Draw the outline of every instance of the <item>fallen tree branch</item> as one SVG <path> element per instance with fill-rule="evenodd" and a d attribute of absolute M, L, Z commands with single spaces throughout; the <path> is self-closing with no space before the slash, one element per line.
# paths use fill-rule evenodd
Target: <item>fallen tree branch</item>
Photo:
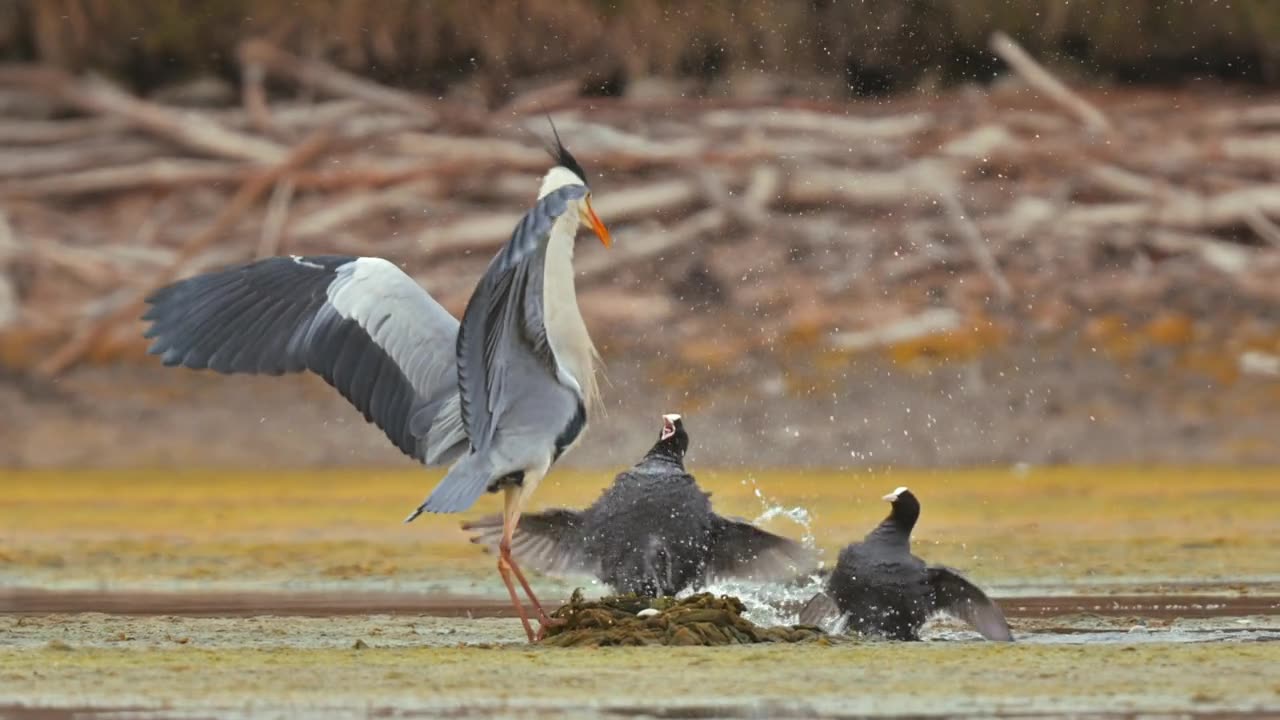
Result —
<path fill-rule="evenodd" d="M 919 167 L 912 165 L 891 171 L 850 170 L 821 167 L 810 167 L 801 172 L 792 172 L 782 195 L 786 202 L 804 206 L 821 206 L 833 203 L 842 203 L 862 206 L 883 207 L 890 206 L 903 209 L 918 208 L 929 204 L 933 199 L 921 187 Z"/>
<path fill-rule="evenodd" d="M 465 161 L 471 163 L 488 166 L 501 166 L 505 169 L 529 169 L 544 170 L 549 157 L 544 150 L 506 140 L 490 138 L 477 138 L 449 135 L 414 132 L 401 132 L 393 138 L 395 148 L 401 153 L 439 160 Z"/>
<path fill-rule="evenodd" d="M 959 328 L 961 320 L 960 314 L 952 308 L 935 308 L 894 323 L 866 330 L 836 333 L 830 337 L 830 345 L 836 349 L 849 352 L 858 352 L 915 340 L 951 331 Z"/>
<path fill-rule="evenodd" d="M 728 219 L 724 211 L 714 208 L 700 211 L 666 228 L 654 227 L 645 227 L 621 236 L 612 251 L 595 253 L 576 262 L 578 273 L 584 283 L 606 279 L 617 267 L 634 267 L 636 263 L 650 260 L 667 252 L 690 245 L 700 238 L 716 235 L 726 227 Z"/>
<path fill-rule="evenodd" d="M 675 212 L 696 202 L 699 190 L 694 182 L 685 180 L 672 180 L 614 191 L 593 201 L 594 208 L 606 225 L 641 217 L 661 216 Z M 434 255 L 451 254 L 495 247 L 509 238 L 521 215 L 514 213 L 498 213 L 481 217 L 467 218 L 436 227 L 427 228 L 418 235 L 415 245 Z"/>
<path fill-rule="evenodd" d="M 1056 323 L 1054 305 L 1086 302 L 1092 307 L 1183 283 L 1254 303 L 1280 302 L 1272 280 L 1280 266 L 1280 187 L 1270 179 L 1276 139 L 1268 105 L 1234 107 L 1229 117 L 1188 102 L 1177 116 L 1146 105 L 1105 119 L 1126 143 L 1080 144 L 1079 113 L 1046 113 L 995 93 L 972 113 L 920 112 L 865 113 L 861 105 L 791 101 L 560 101 L 552 94 L 521 101 L 557 105 L 559 132 L 592 172 L 594 206 L 619 241 L 611 252 L 585 242 L 576 261 L 580 281 L 604 298 L 625 296 L 661 307 L 679 276 L 647 283 L 659 267 L 678 274 L 703 265 L 710 283 L 742 285 L 719 296 L 726 313 L 755 309 L 762 336 L 777 337 L 821 294 L 821 333 L 879 322 L 872 314 L 919 307 L 921 293 L 941 294 L 960 315 L 1000 311 L 1010 323 Z M 290 56 L 273 67 L 248 46 L 240 101 L 223 108 L 182 109 L 108 93 L 89 119 L 0 120 L 0 202 L 22 251 L 0 266 L 18 309 L 9 330 L 54 348 L 39 372 L 53 376 L 84 358 L 113 358 L 110 348 L 139 346 L 135 318 L 148 287 L 204 269 L 280 252 L 380 255 L 395 259 L 455 309 L 463 307 L 484 264 L 531 204 L 549 160 L 536 138 L 546 136 L 545 118 L 532 114 L 507 120 L 476 110 L 495 130 L 477 138 L 450 123 L 448 106 L 359 79 L 357 88 L 316 74 L 331 68 Z M 0 100 L 32 117 L 76 105 L 61 98 L 58 82 L 82 92 L 89 85 L 60 74 L 2 65 Z M 286 171 L 225 140 L 247 138 L 289 150 L 321 128 L 332 134 L 324 162 L 296 163 Z M 312 102 L 267 97 L 266 75 L 311 85 L 341 99 Z M 210 124 L 231 134 L 212 141 L 198 129 Z M 1037 317 L 1013 311 L 1012 300 L 1024 298 Z M 693 332 L 711 318 L 681 318 Z M 443 133 L 425 129 L 438 121 L 451 127 Z M 601 287 L 617 277 L 626 288 Z"/>
<path fill-rule="evenodd" d="M 537 86 L 518 94 L 496 111 L 496 115 L 505 117 L 546 112 L 553 108 L 561 106 L 574 100 L 578 97 L 583 82 L 575 77 Z"/>
<path fill-rule="evenodd" d="M 1253 210 L 1245 214 L 1244 221 L 1262 239 L 1273 247 L 1280 248 L 1280 227 L 1255 207 Z"/>
<path fill-rule="evenodd" d="M 301 84 L 310 86 L 335 96 L 359 99 L 372 105 L 406 113 L 433 125 L 438 122 L 438 114 L 421 99 L 411 94 L 382 86 L 322 62 L 313 60 L 304 60 L 260 40 L 251 40 L 242 44 L 239 55 L 242 64 L 259 66 L 268 72 L 287 77 Z"/>
<path fill-rule="evenodd" d="M 993 52 L 1005 62 L 1030 85 L 1080 119 L 1090 130 L 1112 132 L 1114 128 L 1111 123 L 1103 113 L 1069 88 L 1035 60 L 1026 51 L 1004 32 L 998 31 L 991 36 L 990 45 Z"/>
<path fill-rule="evenodd" d="M 9 120 L 0 122 L 0 145 L 30 146 L 35 145 L 53 145 L 95 138 L 110 137 L 128 125 L 118 118 L 102 117 L 51 121 Z"/>
<path fill-rule="evenodd" d="M 1008 281 L 1000 269 L 982 233 L 977 226 L 969 217 L 958 196 L 958 184 L 941 164 L 935 163 L 922 163 L 919 167 L 924 182 L 932 187 L 933 193 L 942 205 L 949 221 L 966 246 L 976 264 L 992 283 L 1001 302 L 1007 304 L 1012 300 L 1012 290 Z"/>
<path fill-rule="evenodd" d="M 0 197 L 68 197 L 93 193 L 116 192 L 148 187 L 180 188 L 184 186 L 232 182 L 242 179 L 250 170 L 241 165 L 222 161 L 181 158 L 160 158 L 133 164 L 53 174 L 33 179 L 16 179 L 0 183 Z"/>
<path fill-rule="evenodd" d="M 217 218 L 205 230 L 188 241 L 171 267 L 165 272 L 152 279 L 134 299 L 99 321 L 85 326 L 68 341 L 36 367 L 36 375 L 48 379 L 60 375 L 75 364 L 99 341 L 110 334 L 119 323 L 137 318 L 145 306 L 145 300 L 154 290 L 179 277 L 185 269 L 184 263 L 202 252 L 220 237 L 282 177 L 310 162 L 323 153 L 333 140 L 333 133 L 327 130 L 320 130 L 294 148 L 284 161 L 273 167 L 256 174 L 246 181 Z"/>
<path fill-rule="evenodd" d="M 38 176 L 73 171 L 79 171 L 104 165 L 116 165 L 140 162 L 162 154 L 165 150 L 156 143 L 133 139 L 104 142 L 96 140 L 66 143 L 43 147 L 10 150 L 0 148 L 0 180 Z"/>
<path fill-rule="evenodd" d="M 268 133 L 273 131 L 274 125 L 264 85 L 265 77 L 265 71 L 259 62 L 244 62 L 242 66 L 242 103 L 253 125 L 259 132 Z"/>
<path fill-rule="evenodd" d="M 793 133 L 809 136 L 816 134 L 833 135 L 852 142 L 909 138 L 932 126 L 934 122 L 933 116 L 926 113 L 916 113 L 883 117 L 866 117 L 800 110 L 770 108 L 764 109 L 712 111 L 704 114 L 701 121 L 705 126 L 715 128 L 763 128 L 780 132 Z"/>
<path fill-rule="evenodd" d="M 13 71 L 0 74 L 0 82 L 9 83 L 17 82 L 30 89 L 47 94 L 79 109 L 100 115 L 119 118 L 135 126 L 164 137 L 200 153 L 233 159 L 262 163 L 279 162 L 287 151 L 275 143 L 229 129 L 218 124 L 205 114 L 179 111 L 137 98 L 122 91 L 101 78 L 76 80 L 58 71 L 34 71 L 25 74 Z"/>
<path fill-rule="evenodd" d="M 269 199 L 256 254 L 258 258 L 272 257 L 278 254 L 281 241 L 287 223 L 295 189 L 294 183 L 289 178 L 284 178 L 277 183 Z"/>
<path fill-rule="evenodd" d="M 381 191 L 362 191 L 308 214 L 293 225 L 291 235 L 296 239 L 303 240 L 333 232 L 342 226 L 356 222 L 375 213 L 402 209 L 414 201 L 433 194 L 435 183 L 431 181 L 420 181 L 394 187 Z"/>

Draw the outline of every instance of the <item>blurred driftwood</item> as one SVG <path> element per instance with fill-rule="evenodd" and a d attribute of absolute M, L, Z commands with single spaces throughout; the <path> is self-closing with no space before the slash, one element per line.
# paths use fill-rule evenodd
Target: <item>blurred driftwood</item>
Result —
<path fill-rule="evenodd" d="M 1031 57 L 1026 51 L 1004 32 L 998 31 L 993 34 L 991 41 L 991 49 L 1029 84 L 1050 99 L 1064 107 L 1084 122 L 1090 129 L 1102 131 L 1112 131 L 1112 124 L 1101 111 L 1065 85 Z"/>
<path fill-rule="evenodd" d="M 259 40 L 250 40 L 240 47 L 240 61 L 250 67 L 259 68 L 266 74 L 275 74 L 287 77 L 300 84 L 313 87 L 333 96 L 357 99 L 374 106 L 425 118 L 430 123 L 436 122 L 435 114 L 429 105 L 414 95 L 383 86 L 319 61 L 301 59 Z M 267 108 L 261 107 L 256 112 L 263 112 Z"/>
<path fill-rule="evenodd" d="M 300 144 L 276 166 L 251 176 L 230 200 L 224 209 L 204 231 L 194 236 L 184 245 L 175 261 L 162 273 L 149 278 L 135 298 L 104 318 L 82 327 L 36 368 L 37 374 L 47 377 L 57 375 L 78 361 L 94 344 L 113 331 L 118 324 L 141 314 L 146 296 L 165 283 L 181 276 L 189 270 L 185 264 L 223 236 L 258 200 L 269 189 L 282 177 L 314 160 L 332 140 L 331 133 L 321 130 Z"/>
<path fill-rule="evenodd" d="M 836 351 L 853 352 L 963 330 L 974 313 L 1002 313 L 1012 318 L 1070 302 L 1096 308 L 1155 289 L 1210 285 L 1244 303 L 1280 303 L 1274 272 L 1280 265 L 1280 186 L 1268 180 L 1280 160 L 1280 109 L 1268 103 L 1176 103 L 1111 111 L 1085 101 L 1004 37 L 992 45 L 1047 101 L 1035 110 L 994 90 L 974 102 L 946 95 L 923 110 L 919 101 L 877 104 L 655 100 L 578 101 L 565 80 L 528 91 L 495 113 L 389 88 L 254 40 L 241 49 L 246 85 L 225 107 L 184 108 L 133 95 L 106 82 L 30 66 L 0 67 L 0 93 L 56 109 L 46 120 L 0 116 L 0 327 L 42 345 L 34 371 L 52 377 L 123 342 L 141 346 L 139 315 L 146 294 L 165 282 L 221 264 L 279 253 L 385 255 L 422 279 L 454 310 L 534 197 L 549 158 L 540 144 L 548 134 L 538 109 L 555 106 L 560 133 L 591 173 L 596 211 L 615 233 L 616 248 L 583 247 L 577 265 L 581 281 L 604 299 L 619 282 L 629 302 L 652 295 L 655 304 L 711 302 L 729 315 L 677 313 L 688 333 L 710 336 L 746 321 L 766 339 L 814 337 Z M 273 98 L 267 79 L 317 90 L 324 99 Z"/>

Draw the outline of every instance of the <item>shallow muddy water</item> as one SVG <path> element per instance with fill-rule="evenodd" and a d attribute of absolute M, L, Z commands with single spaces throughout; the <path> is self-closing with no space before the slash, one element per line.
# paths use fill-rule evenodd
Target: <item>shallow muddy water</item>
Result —
<path fill-rule="evenodd" d="M 456 518 L 435 517 L 406 526 L 398 521 L 435 479 L 431 473 L 363 469 L 314 473 L 3 473 L 0 503 L 0 717 L 490 717 L 845 717 L 875 715 L 1039 716 L 1060 714 L 1237 717 L 1280 713 L 1280 470 L 994 470 L 927 473 L 699 472 L 718 512 L 766 520 L 767 528 L 815 543 L 827 556 L 877 523 L 886 510 L 877 497 L 898 485 L 910 485 L 925 506 L 915 537 L 917 555 L 961 569 L 1000 601 L 1019 640 L 1013 646 L 988 643 L 951 620 L 931 622 L 920 644 L 835 640 L 784 646 L 572 649 L 528 647 L 506 604 L 491 558 L 466 541 Z M 744 598 L 757 622 L 787 622 L 812 587 L 717 587 Z M 565 473 L 541 487 L 534 506 L 584 505 L 611 479 L 611 473 Z M 602 594 L 587 578 L 534 578 L 543 599 L 563 598 L 576 586 Z M 470 517 L 497 510 L 487 498 Z"/>

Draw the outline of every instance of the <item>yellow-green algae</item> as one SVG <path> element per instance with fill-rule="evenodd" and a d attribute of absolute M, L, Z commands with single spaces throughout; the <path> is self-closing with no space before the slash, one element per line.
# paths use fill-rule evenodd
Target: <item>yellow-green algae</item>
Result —
<path fill-rule="evenodd" d="M 413 469 L 337 469 L 313 472 L 125 471 L 0 471 L 0 571 L 9 584 L 119 586 L 173 581 L 270 584 L 309 582 L 357 585 L 370 581 L 424 583 L 443 576 L 487 578 L 494 560 L 469 543 L 458 522 L 499 509 L 493 497 L 483 497 L 472 512 L 459 516 L 424 516 L 408 526 L 399 522 L 439 477 L 438 473 Z M 1280 516 L 1280 468 L 1193 469 L 1104 467 L 917 471 L 749 471 L 694 469 L 720 513 L 751 518 L 763 511 L 757 488 L 774 504 L 811 509 L 814 539 L 828 554 L 865 533 L 886 511 L 879 497 L 899 484 L 913 487 L 925 506 L 915 537 L 917 551 L 932 561 L 958 566 L 980 582 L 1015 582 L 1054 579 L 1089 581 L 1107 577 L 1178 578 L 1209 582 L 1275 574 L 1280 565 L 1275 519 Z M 559 471 L 545 480 L 531 507 L 587 505 L 612 479 L 614 471 Z M 788 520 L 775 519 L 766 528 L 797 537 L 804 530 Z"/>
<path fill-rule="evenodd" d="M 1280 665 L 1280 645 L 1272 643 L 1127 646 L 1040 646 L 985 643 L 756 645 L 719 648 L 531 648 L 525 646 L 381 649 L 374 644 L 363 650 L 302 650 L 290 647 L 201 649 L 178 645 L 156 649 L 49 648 L 31 651 L 0 650 L 0 700 L 26 703 L 119 706 L 145 696 L 147 705 L 173 707 L 389 707 L 398 708 L 463 706 L 516 708 L 530 704 L 549 710 L 600 704 L 653 708 L 697 704 L 724 708 L 766 701 L 851 712 L 897 712 L 985 708 L 987 712 L 1086 709 L 1171 711 L 1179 708 L 1280 710 L 1280 687 L 1272 669 Z"/>
<path fill-rule="evenodd" d="M 62 706 L 279 709 L 278 715 L 311 709 L 414 709 L 422 715 L 454 713 L 460 705 L 481 716 L 534 712 L 551 718 L 590 714 L 602 704 L 622 709 L 688 708 L 700 716 L 786 708 L 792 714 L 953 713 L 1231 710 L 1280 713 L 1280 642 L 1156 642 L 1168 625 L 1154 624 L 1128 644 L 863 643 L 760 645 L 711 648 L 529 648 L 515 621 L 412 617 L 248 618 L 81 616 L 0 616 L 0 707 L 14 703 Z M 434 517 L 405 526 L 398 521 L 438 476 L 414 470 L 334 470 L 290 473 L 152 472 L 9 472 L 0 474 L 0 566 L 5 584 L 136 583 L 187 579 L 197 587 L 253 581 L 281 586 L 313 578 L 354 588 L 374 577 L 407 583 L 462 573 L 500 591 L 491 558 L 467 542 L 454 517 Z M 721 513 L 753 517 L 761 511 L 757 487 L 774 503 L 811 508 L 817 543 L 828 551 L 864 533 L 886 511 L 878 496 L 898 485 L 911 485 L 925 502 L 915 547 L 930 560 L 956 565 L 984 584 L 1053 577 L 1082 582 L 1118 576 L 1203 581 L 1273 575 L 1280 566 L 1275 520 L 1280 514 L 1280 472 L 1275 469 L 1037 469 L 1021 472 L 999 469 L 935 472 L 697 472 Z M 584 505 L 610 481 L 613 473 L 560 471 L 541 487 L 534 505 Z M 770 528 L 795 536 L 800 528 L 776 520 Z M 496 510 L 490 498 L 467 517 Z M 1126 631 L 1126 618 L 1106 627 Z"/>

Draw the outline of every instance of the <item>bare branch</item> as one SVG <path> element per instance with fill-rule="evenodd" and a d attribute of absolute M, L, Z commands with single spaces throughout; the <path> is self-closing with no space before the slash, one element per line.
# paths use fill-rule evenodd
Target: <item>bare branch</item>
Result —
<path fill-rule="evenodd" d="M 1019 45 L 1004 32 L 998 31 L 992 35 L 990 42 L 992 50 L 1029 84 L 1079 118 L 1089 129 L 1108 132 L 1114 131 L 1112 124 L 1102 112 L 1066 86 L 1033 58 Z"/>
<path fill-rule="evenodd" d="M 184 263 L 204 251 L 219 238 L 282 177 L 313 160 L 328 148 L 333 139 L 332 133 L 321 129 L 299 144 L 283 162 L 251 177 L 240 189 L 213 223 L 187 243 L 172 266 L 165 272 L 156 277 L 132 300 L 100 321 L 85 326 L 35 369 L 39 376 L 49 378 L 59 375 L 75 364 L 99 341 L 110 334 L 119 323 L 135 318 L 141 313 L 146 297 L 155 289 L 181 275 L 185 269 Z"/>

